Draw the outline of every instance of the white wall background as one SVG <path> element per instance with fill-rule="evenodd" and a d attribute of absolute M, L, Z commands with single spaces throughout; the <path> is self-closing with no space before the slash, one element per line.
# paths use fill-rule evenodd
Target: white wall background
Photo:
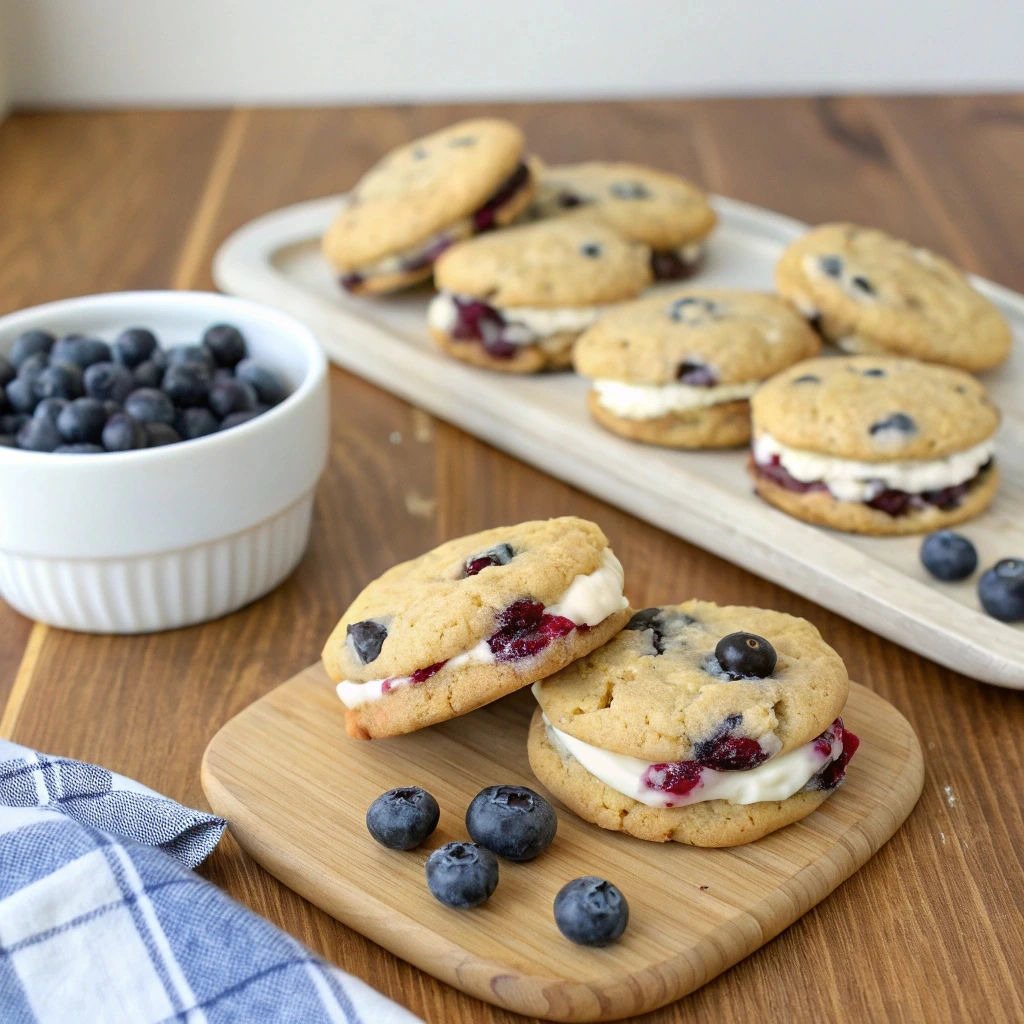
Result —
<path fill-rule="evenodd" d="M 1018 0 L 702 0 L 247 0 L 0 0 L 5 7 L 10 92 L 14 103 L 31 106 L 61 105 L 283 103 L 805 92 L 1010 90 L 1024 88 L 1024 2 Z"/>

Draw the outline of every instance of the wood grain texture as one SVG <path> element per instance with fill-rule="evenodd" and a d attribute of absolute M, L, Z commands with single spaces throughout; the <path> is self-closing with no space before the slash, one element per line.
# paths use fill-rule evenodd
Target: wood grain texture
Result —
<path fill-rule="evenodd" d="M 465 914 L 448 911 L 430 897 L 422 872 L 427 855 L 446 842 L 465 838 L 464 810 L 482 787 L 502 783 L 540 787 L 526 760 L 526 734 L 535 703 L 527 689 L 463 717 L 396 739 L 366 742 L 348 738 L 334 687 L 319 662 L 269 693 L 220 729 L 203 755 L 202 784 L 214 810 L 225 817 L 243 848 L 282 881 L 339 919 L 442 980 L 495 1005 L 557 1021 L 616 1020 L 659 1007 L 694 990 L 769 940 L 827 895 L 885 843 L 910 812 L 922 788 L 923 764 L 920 746 L 905 718 L 876 694 L 854 683 L 842 719 L 862 740 L 844 786 L 804 821 L 744 847 L 716 851 L 648 842 L 598 829 L 560 807 L 557 840 L 542 856 L 526 865 L 501 862 L 498 890 L 483 908 Z M 622 889 L 630 905 L 630 925 L 624 937 L 607 951 L 584 950 L 560 938 L 550 904 L 562 885 L 583 873 L 609 879 Z M 377 847 L 364 828 L 365 809 L 383 790 L 414 781 L 436 796 L 443 812 L 436 832 L 416 852 L 398 853 Z"/>
<path fill-rule="evenodd" d="M 336 617 L 369 578 L 451 536 L 529 518 L 577 513 L 600 522 L 631 573 L 631 596 L 638 606 L 675 601 L 687 595 L 777 608 L 810 618 L 845 659 L 852 675 L 898 707 L 920 736 L 927 768 L 923 796 L 905 825 L 867 865 L 776 939 L 690 996 L 641 1018 L 644 1024 L 785 1020 L 802 1022 L 987 1020 L 995 1024 L 1024 1020 L 1024 811 L 1019 796 L 1024 770 L 1024 698 L 975 683 L 881 639 L 836 615 L 553 480 L 337 369 L 331 371 L 333 454 L 317 498 L 312 546 L 296 573 L 275 594 L 217 623 L 152 637 L 100 638 L 49 630 L 45 636 L 12 738 L 42 749 L 97 760 L 185 801 L 203 805 L 197 766 L 216 729 L 248 704 L 314 660 Z M 808 220 L 853 217 L 931 245 L 1005 285 L 1024 291 L 1024 202 L 1019 183 L 1022 100 L 1015 97 L 773 100 L 520 105 L 485 108 L 519 120 L 539 153 L 550 160 L 626 157 L 676 169 L 721 192 Z M 14 115 L 0 126 L 0 310 L 92 290 L 179 284 L 210 288 L 209 259 L 228 234 L 262 212 L 349 188 L 367 164 L 392 144 L 470 113 L 466 107 L 254 111 L 246 121 L 235 161 L 189 281 L 177 272 L 231 118 L 225 111 Z M 491 1007 L 434 980 L 318 910 L 263 871 L 227 836 L 201 872 L 307 944 L 435 1024 L 517 1024 L 528 1019 Z M 0 694 L 5 700 L 31 626 L 0 605 Z"/>

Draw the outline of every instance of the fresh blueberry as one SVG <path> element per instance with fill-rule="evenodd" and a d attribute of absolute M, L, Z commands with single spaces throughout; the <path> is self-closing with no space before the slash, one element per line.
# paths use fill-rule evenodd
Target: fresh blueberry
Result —
<path fill-rule="evenodd" d="M 220 366 L 214 371 L 213 378 L 214 382 L 227 379 L 231 380 L 235 380 L 235 373 L 233 368 L 221 367 Z"/>
<path fill-rule="evenodd" d="M 95 363 L 105 361 L 110 361 L 112 357 L 110 347 L 101 340 L 76 334 L 69 334 L 57 340 L 52 349 L 50 355 L 51 360 L 55 363 L 59 362 L 70 363 L 77 366 L 82 370 Z"/>
<path fill-rule="evenodd" d="M 926 569 L 936 578 L 946 581 L 956 581 L 965 579 L 973 573 L 977 567 L 978 561 L 977 551 L 971 541 L 961 535 L 949 530 L 941 530 L 926 536 L 920 550 L 920 558 Z"/>
<path fill-rule="evenodd" d="M 209 407 L 218 418 L 222 419 L 234 413 L 254 411 L 257 401 L 256 391 L 251 385 L 236 379 L 215 380 L 211 388 L 209 398 Z"/>
<path fill-rule="evenodd" d="M 379 656 L 383 643 L 387 637 L 387 628 L 379 622 L 369 619 L 349 624 L 346 630 L 346 638 L 361 663 L 365 665 L 371 663 Z"/>
<path fill-rule="evenodd" d="M 58 447 L 55 452 L 61 454 L 97 454 L 104 453 L 105 449 L 99 444 L 84 442 L 63 444 Z"/>
<path fill-rule="evenodd" d="M 23 379 L 30 380 L 34 380 L 50 363 L 50 358 L 47 352 L 37 352 L 28 356 L 22 360 L 17 369 L 17 376 Z"/>
<path fill-rule="evenodd" d="M 201 363 L 189 362 L 180 362 L 169 366 L 163 377 L 162 390 L 179 406 L 198 406 L 206 404 L 210 390 L 212 374 L 211 369 Z"/>
<path fill-rule="evenodd" d="M 33 418 L 22 426 L 17 435 L 16 442 L 18 448 L 39 452 L 53 452 L 61 445 L 62 439 L 59 430 L 52 420 L 46 417 Z"/>
<path fill-rule="evenodd" d="M 25 413 L 10 413 L 0 417 L 0 434 L 12 436 L 17 434 L 21 428 L 31 417 Z"/>
<path fill-rule="evenodd" d="M 108 418 L 124 411 L 123 406 L 119 403 L 109 399 L 103 401 L 103 407 Z"/>
<path fill-rule="evenodd" d="M 232 368 L 246 356 L 246 344 L 243 336 L 237 328 L 229 324 L 216 324 L 207 329 L 203 337 L 203 343 L 212 353 L 216 363 L 220 367 Z"/>
<path fill-rule="evenodd" d="M 114 359 L 120 364 L 130 369 L 134 369 L 144 362 L 150 359 L 159 346 L 154 334 L 146 328 L 134 327 L 123 330 L 114 341 L 113 347 Z"/>
<path fill-rule="evenodd" d="M 1015 622 L 1024 620 L 1024 559 L 1008 558 L 1000 561 L 981 576 L 978 586 L 979 598 L 985 610 L 989 615 L 1006 622 Z"/>
<path fill-rule="evenodd" d="M 86 396 L 102 401 L 111 400 L 122 405 L 130 393 L 135 389 L 136 385 L 132 372 L 126 367 L 111 361 L 106 361 L 93 364 L 84 371 L 84 387 Z"/>
<path fill-rule="evenodd" d="M 777 661 L 777 656 L 775 650 L 769 641 L 755 634 L 744 632 L 735 632 L 724 637 L 716 644 L 715 657 L 724 672 L 735 679 L 744 678 L 765 678 L 774 671 Z"/>
<path fill-rule="evenodd" d="M 156 422 L 145 425 L 148 447 L 157 447 L 180 442 L 182 438 L 174 428 L 166 424 Z"/>
<path fill-rule="evenodd" d="M 147 360 L 134 368 L 133 373 L 137 388 L 160 388 L 166 368 L 153 360 Z"/>
<path fill-rule="evenodd" d="M 287 397 L 286 387 L 275 373 L 256 363 L 250 358 L 246 358 L 237 364 L 235 371 L 237 379 L 249 384 L 255 389 L 259 401 L 271 406 L 277 405 Z"/>
<path fill-rule="evenodd" d="M 426 861 L 425 869 L 428 888 L 437 901 L 454 908 L 467 909 L 480 905 L 492 895 L 498 883 L 498 861 L 491 852 L 473 843 L 465 842 L 450 842 L 434 851 Z"/>
<path fill-rule="evenodd" d="M 16 438 L 9 434 L 0 433 L 0 447 L 5 447 L 12 448 L 16 447 Z"/>
<path fill-rule="evenodd" d="M 6 388 L 6 385 L 16 377 L 16 370 L 12 363 L 5 357 L 0 354 L 0 389 Z"/>
<path fill-rule="evenodd" d="M 34 411 L 33 415 L 35 418 L 46 417 L 56 423 L 58 417 L 63 410 L 70 404 L 67 399 L 59 398 L 48 398 L 39 402 Z"/>
<path fill-rule="evenodd" d="M 102 402 L 97 399 L 85 397 L 76 399 L 60 412 L 56 425 L 64 441 L 69 444 L 82 443 L 99 443 L 108 416 Z"/>
<path fill-rule="evenodd" d="M 584 876 L 567 883 L 557 894 L 554 901 L 554 915 L 556 924 L 563 935 L 571 941 L 581 945 L 604 946 L 619 938 L 624 932 L 629 920 L 629 908 L 626 899 L 617 887 L 606 881 L 594 876 Z"/>
<path fill-rule="evenodd" d="M 220 425 L 220 430 L 225 430 L 239 425 L 257 417 L 261 413 L 256 409 L 248 411 L 232 413 L 224 418 Z"/>
<path fill-rule="evenodd" d="M 167 354 L 168 366 L 178 366 L 188 364 L 197 364 L 205 367 L 212 374 L 216 366 L 213 354 L 205 345 L 180 345 L 170 349 Z"/>
<path fill-rule="evenodd" d="M 8 403 L 15 413 L 23 413 L 30 414 L 36 407 L 38 400 L 34 392 L 32 376 L 19 376 L 7 384 L 5 392 Z"/>
<path fill-rule="evenodd" d="M 202 407 L 190 407 L 181 411 L 175 422 L 175 426 L 183 440 L 191 440 L 217 432 L 220 428 L 220 423 L 210 410 Z"/>
<path fill-rule="evenodd" d="M 377 798 L 367 810 L 366 825 L 372 837 L 383 846 L 397 850 L 409 850 L 421 845 L 434 831 L 438 823 L 440 813 L 438 804 L 433 796 L 420 787 L 402 787 L 389 790 Z"/>
<path fill-rule="evenodd" d="M 480 554 L 469 557 L 464 564 L 465 577 L 475 576 L 488 567 L 506 565 L 511 561 L 515 553 L 511 545 L 507 543 L 502 543 Z"/>
<path fill-rule="evenodd" d="M 549 803 L 533 790 L 522 786 L 499 785 L 485 788 L 473 799 L 466 813 L 466 825 L 470 836 L 475 842 L 501 857 L 516 862 L 531 860 L 547 849 L 556 835 L 557 818 Z"/>
<path fill-rule="evenodd" d="M 54 345 L 55 337 L 47 331 L 33 329 L 22 332 L 15 340 L 11 350 L 10 360 L 16 368 L 20 368 L 21 364 L 29 357 L 39 353 L 48 354 Z"/>
<path fill-rule="evenodd" d="M 177 411 L 170 397 L 162 390 L 151 388 L 137 388 L 125 399 L 124 408 L 126 412 L 139 422 L 146 424 L 158 422 L 174 426 L 177 415 Z"/>
<path fill-rule="evenodd" d="M 52 362 L 33 379 L 33 391 L 38 400 L 54 397 L 70 400 L 77 398 L 83 394 L 83 375 L 81 369 L 74 364 Z"/>
<path fill-rule="evenodd" d="M 103 428 L 101 437 L 104 450 L 112 452 L 139 449 L 147 447 L 148 439 L 145 426 L 128 414 L 121 412 L 110 417 Z"/>
<path fill-rule="evenodd" d="M 6 393 L 5 385 L 0 385 L 0 415 L 7 414 L 10 410 L 10 405 Z"/>

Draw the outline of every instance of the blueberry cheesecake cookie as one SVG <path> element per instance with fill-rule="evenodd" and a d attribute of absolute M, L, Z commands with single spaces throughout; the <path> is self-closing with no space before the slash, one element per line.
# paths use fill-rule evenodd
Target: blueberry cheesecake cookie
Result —
<path fill-rule="evenodd" d="M 629 240 L 601 222 L 581 217 L 558 219 L 522 225 L 462 243 L 445 253 L 435 267 L 435 283 L 440 290 L 427 309 L 430 335 L 445 352 L 475 365 L 508 372 L 527 373 L 570 366 L 572 346 L 579 333 L 595 322 L 607 305 L 636 297 L 651 281 L 648 247 Z"/>
<path fill-rule="evenodd" d="M 448 542 L 418 558 L 398 565 L 367 586 L 350 606 L 328 640 L 323 652 L 324 664 L 347 710 L 346 727 L 351 736 L 369 738 L 402 734 L 461 715 L 542 678 L 601 645 L 624 625 L 630 614 L 623 592 L 623 570 L 599 527 L 574 516 L 492 529 Z"/>
<path fill-rule="evenodd" d="M 651 268 L 656 280 L 680 280 L 690 277 L 698 268 L 703 255 L 704 241 L 716 224 L 717 218 L 703 190 L 677 175 L 630 163 L 589 162 L 575 165 L 544 167 L 539 171 L 536 195 L 525 216 L 533 219 L 572 215 L 582 210 L 597 216 L 628 238 L 646 244 L 651 250 Z"/>
<path fill-rule="evenodd" d="M 992 449 L 1000 418 L 981 384 L 966 372 L 886 355 L 812 359 L 783 371 L 757 391 L 752 399 L 753 445 L 750 467 L 756 490 L 766 500 L 797 518 L 847 531 L 883 535 L 929 532 L 969 519 L 988 507 L 996 490 L 997 476 Z"/>
<path fill-rule="evenodd" d="M 995 366 L 1008 356 L 1012 338 L 1009 326 L 994 306 L 970 286 L 963 273 L 950 261 L 930 251 L 889 236 L 882 231 L 845 224 L 828 224 L 817 227 L 790 245 L 776 266 L 776 282 L 779 292 L 795 304 L 827 338 L 848 354 L 893 353 L 978 372 Z"/>
<path fill-rule="evenodd" d="M 439 254 L 459 240 L 511 222 L 526 208 L 535 190 L 534 176 L 524 152 L 524 135 L 515 125 L 499 119 L 483 118 L 460 122 L 407 144 L 391 152 L 366 173 L 346 197 L 343 207 L 322 240 L 323 253 L 339 274 L 340 285 L 352 293 L 385 293 L 428 279 Z"/>
<path fill-rule="evenodd" d="M 779 612 L 693 600 L 681 604 L 638 611 L 612 641 L 533 687 L 539 705 L 530 726 L 528 749 L 531 767 L 542 784 L 584 820 L 649 841 L 670 841 L 706 847 L 733 846 L 756 840 L 813 812 L 840 784 L 859 742 L 840 719 L 850 687 L 844 663 L 808 621 Z"/>
<path fill-rule="evenodd" d="M 596 422 L 616 433 L 642 442 L 680 448 L 728 447 L 747 443 L 750 437 L 749 399 L 761 381 L 790 365 L 819 353 L 820 337 L 788 303 L 774 295 L 736 290 L 690 288 L 622 304 L 609 312 L 579 338 L 572 353 L 575 370 L 592 381 L 587 403 Z"/>

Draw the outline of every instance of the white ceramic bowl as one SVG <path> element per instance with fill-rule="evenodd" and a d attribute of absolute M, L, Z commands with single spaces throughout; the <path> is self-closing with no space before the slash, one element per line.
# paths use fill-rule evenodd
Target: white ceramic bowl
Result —
<path fill-rule="evenodd" d="M 229 321 L 243 331 L 251 355 L 281 375 L 293 391 L 284 402 L 251 421 L 221 433 L 178 444 L 121 453 L 62 455 L 0 448 L 0 595 L 23 614 L 59 627 L 101 633 L 148 632 L 178 627 L 222 616 L 269 592 L 295 568 L 307 544 L 315 487 L 326 462 L 328 443 L 328 391 L 325 359 L 312 332 L 292 318 L 255 303 L 210 293 L 164 291 L 103 294 L 45 304 L 0 318 L 0 352 L 8 353 L 18 333 L 40 327 L 59 335 L 76 331 L 110 340 L 128 325 L 152 327 L 164 347 L 196 341 L 210 324 Z"/>

